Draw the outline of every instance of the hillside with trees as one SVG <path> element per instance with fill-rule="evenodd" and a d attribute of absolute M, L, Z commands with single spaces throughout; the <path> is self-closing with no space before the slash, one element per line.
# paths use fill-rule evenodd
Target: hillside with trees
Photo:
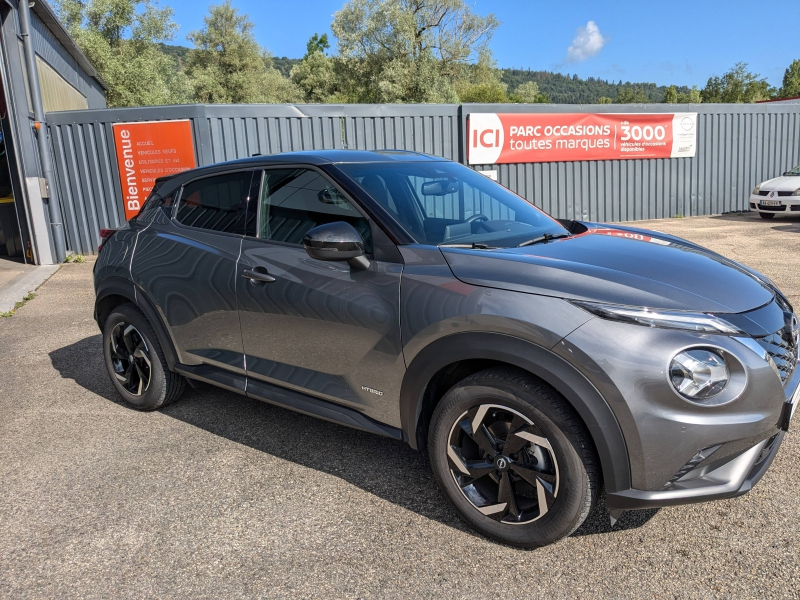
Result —
<path fill-rule="evenodd" d="M 541 93 L 546 94 L 550 101 L 557 104 L 577 104 L 600 103 L 600 98 L 616 99 L 623 90 L 637 90 L 646 97 L 645 102 L 659 103 L 664 101 L 664 97 L 668 86 L 658 86 L 653 83 L 615 82 L 593 77 L 582 79 L 576 75 L 563 74 L 546 71 L 538 71 L 515 69 L 502 69 L 501 80 L 513 89 L 526 82 L 533 82 L 537 84 Z M 681 92 L 686 93 L 690 91 L 688 87 L 682 86 L 677 88 Z"/>

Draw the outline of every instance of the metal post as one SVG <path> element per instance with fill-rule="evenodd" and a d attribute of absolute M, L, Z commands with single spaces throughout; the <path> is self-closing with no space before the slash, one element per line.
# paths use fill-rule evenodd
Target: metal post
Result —
<path fill-rule="evenodd" d="M 60 205 L 57 196 L 48 139 L 48 131 L 44 113 L 34 50 L 30 38 L 30 9 L 28 0 L 19 0 L 18 7 L 20 22 L 20 27 L 26 62 L 31 99 L 34 111 L 36 133 L 42 170 L 50 191 L 48 206 L 55 253 L 54 259 L 57 264 L 63 262 L 66 256 L 66 245 Z"/>

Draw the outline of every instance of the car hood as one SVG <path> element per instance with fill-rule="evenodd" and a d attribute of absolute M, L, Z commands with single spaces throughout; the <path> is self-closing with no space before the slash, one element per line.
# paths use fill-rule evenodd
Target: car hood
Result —
<path fill-rule="evenodd" d="M 793 192 L 799 188 L 800 188 L 800 176 L 781 176 L 761 183 L 760 190 L 769 191 L 788 191 Z"/>
<path fill-rule="evenodd" d="M 661 233 L 631 228 L 583 223 L 589 227 L 588 231 L 567 238 L 520 248 L 477 250 L 440 247 L 455 276 L 467 284 L 573 299 L 665 309 L 723 313 L 742 312 L 766 305 L 775 295 L 767 282 L 745 267 L 692 243 Z"/>

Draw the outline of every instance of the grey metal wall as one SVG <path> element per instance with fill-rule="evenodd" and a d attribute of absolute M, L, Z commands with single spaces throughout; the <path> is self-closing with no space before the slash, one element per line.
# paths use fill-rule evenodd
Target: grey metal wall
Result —
<path fill-rule="evenodd" d="M 89 76 L 65 48 L 48 27 L 36 13 L 32 11 L 31 18 L 32 33 L 31 38 L 36 53 L 59 73 L 66 80 L 86 97 L 89 108 L 104 108 L 106 104 L 104 91 L 97 80 Z"/>
<path fill-rule="evenodd" d="M 87 254 L 96 251 L 99 228 L 118 227 L 124 220 L 112 132 L 112 123 L 177 119 L 192 120 L 197 161 L 201 165 L 260 154 L 302 150 L 344 148 L 369 149 L 393 148 L 424 152 L 462 161 L 466 155 L 466 120 L 470 112 L 619 112 L 624 107 L 603 105 L 455 105 L 190 105 L 50 113 L 48 119 L 69 248 Z M 698 150 L 695 158 L 500 165 L 476 165 L 477 170 L 497 169 L 500 182 L 557 217 L 618 221 L 718 213 L 746 209 L 748 194 L 754 185 L 800 163 L 800 104 L 773 103 L 754 105 L 664 105 L 624 106 L 625 112 L 698 112 Z"/>
<path fill-rule="evenodd" d="M 462 127 L 464 132 L 469 113 L 496 112 L 545 113 L 635 113 L 698 112 L 697 152 L 695 158 L 594 161 L 473 166 L 479 170 L 498 170 L 498 181 L 556 217 L 604 221 L 624 221 L 672 217 L 676 215 L 692 216 L 746 210 L 749 193 L 756 184 L 776 176 L 800 163 L 800 104 L 769 103 L 765 104 L 665 105 L 487 105 L 467 104 L 462 106 Z"/>

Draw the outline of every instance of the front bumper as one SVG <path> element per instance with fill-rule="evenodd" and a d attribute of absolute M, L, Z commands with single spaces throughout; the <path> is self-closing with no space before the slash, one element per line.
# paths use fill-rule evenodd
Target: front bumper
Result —
<path fill-rule="evenodd" d="M 728 457 L 719 464 L 713 463 L 689 473 L 666 490 L 654 491 L 647 491 L 631 489 L 606 495 L 606 504 L 609 510 L 626 510 L 655 508 L 689 504 L 736 497 L 745 494 L 760 480 L 771 464 L 782 442 L 785 432 L 780 430 L 773 438 L 763 441 L 733 458 Z"/>
<path fill-rule="evenodd" d="M 789 394 L 783 404 L 777 425 L 778 429 L 776 434 L 735 455 L 726 457 L 717 461 L 702 461 L 703 466 L 690 470 L 660 491 L 648 491 L 632 489 L 607 494 L 606 503 L 609 510 L 615 511 L 666 507 L 738 497 L 750 491 L 766 472 L 777 454 L 791 420 L 800 402 L 800 369 L 795 369 L 795 373 L 786 389 Z"/>
<path fill-rule="evenodd" d="M 786 402 L 796 402 L 795 392 L 800 389 L 800 369 L 792 369 L 788 381 L 782 381 L 771 364 L 762 344 L 738 338 L 635 326 L 597 318 L 589 321 L 566 337 L 554 350 L 582 370 L 604 397 L 615 415 L 624 435 L 630 468 L 630 481 L 623 487 L 607 487 L 607 504 L 613 510 L 666 506 L 733 497 L 749 490 L 766 470 L 782 439 L 781 428 L 788 420 Z M 675 392 L 668 379 L 668 366 L 675 353 L 688 347 L 712 347 L 730 359 L 731 373 L 730 398 L 718 406 L 703 406 L 687 401 Z M 771 328 L 770 319 L 760 319 L 761 326 Z"/>
<path fill-rule="evenodd" d="M 800 196 L 784 196 L 776 197 L 771 199 L 764 196 L 756 195 L 751 195 L 749 199 L 749 208 L 754 211 L 766 213 L 783 214 L 800 214 Z M 778 201 L 780 204 L 776 206 L 768 206 L 762 203 L 766 200 L 771 200 Z"/>

